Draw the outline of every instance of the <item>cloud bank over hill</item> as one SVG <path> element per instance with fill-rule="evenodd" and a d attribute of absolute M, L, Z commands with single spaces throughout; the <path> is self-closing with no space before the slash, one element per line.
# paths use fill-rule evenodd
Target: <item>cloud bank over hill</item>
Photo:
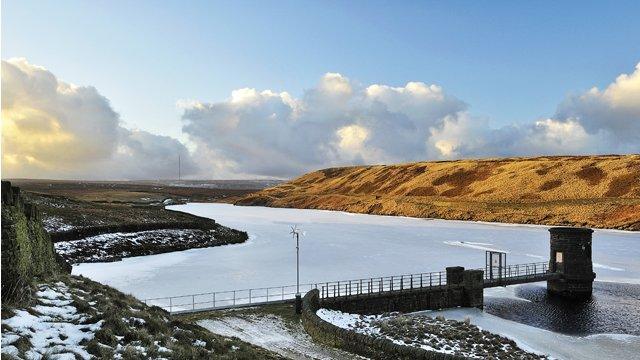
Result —
<path fill-rule="evenodd" d="M 45 68 L 28 63 L 25 59 L 2 60 L 2 177 L 110 179 L 177 178 L 177 155 L 181 154 L 183 175 L 200 178 L 267 177 L 290 177 L 318 168 L 333 166 L 495 156 L 608 153 L 640 152 L 640 63 L 632 73 L 621 75 L 604 89 L 594 88 L 581 94 L 569 96 L 561 101 L 553 117 L 499 127 L 492 126 L 489 119 L 474 116 L 469 105 L 437 85 L 413 81 L 398 87 L 381 84 L 363 86 L 338 73 L 326 73 L 316 85 L 297 98 L 286 92 L 245 88 L 233 91 L 228 99 L 219 102 L 181 101 L 183 131 L 194 145 L 192 154 L 178 139 L 124 127 L 107 99 L 92 86 L 76 86 L 61 80 Z"/>
<path fill-rule="evenodd" d="M 263 91 L 249 88 L 235 90 L 226 101 L 210 103 L 196 101 L 184 102 L 183 129 L 204 153 L 216 154 L 214 167 L 241 173 L 250 173 L 271 176 L 294 176 L 309 170 L 327 166 L 401 162 L 420 160 L 494 156 L 617 153 L 640 152 L 640 67 L 640 63 L 632 74 L 620 76 L 604 90 L 594 88 L 583 94 L 566 97 L 552 118 L 500 127 L 492 127 L 489 120 L 477 117 L 470 113 L 467 104 L 436 85 L 419 82 L 410 82 L 400 88 L 377 84 L 364 87 L 356 85 L 346 77 L 337 73 L 326 73 L 314 88 L 307 90 L 299 100 L 286 92 Z M 224 158 L 224 166 L 216 162 Z"/>
<path fill-rule="evenodd" d="M 177 157 L 179 152 L 182 156 L 183 173 L 196 173 L 198 168 L 184 145 L 173 138 L 151 134 L 145 131 L 127 129 L 122 126 L 119 115 L 113 110 L 108 100 L 92 86 L 76 86 L 58 79 L 45 68 L 31 64 L 24 59 L 11 59 L 2 63 L 2 169 L 3 177 L 82 179 L 149 179 L 177 177 Z"/>

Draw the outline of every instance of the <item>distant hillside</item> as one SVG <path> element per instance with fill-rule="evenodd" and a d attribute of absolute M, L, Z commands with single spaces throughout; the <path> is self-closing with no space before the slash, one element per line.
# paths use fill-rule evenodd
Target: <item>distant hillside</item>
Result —
<path fill-rule="evenodd" d="M 288 182 L 241 198 L 235 204 L 338 210 L 363 213 L 420 217 L 500 222 L 582 226 L 636 230 L 640 230 L 640 155 L 588 156 L 570 156 L 424 162 L 393 165 L 361 166 L 326 169 L 310 173 Z"/>

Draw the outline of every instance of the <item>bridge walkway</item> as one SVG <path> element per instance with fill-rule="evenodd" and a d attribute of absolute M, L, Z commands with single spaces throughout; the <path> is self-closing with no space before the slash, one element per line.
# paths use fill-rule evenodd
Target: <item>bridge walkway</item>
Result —
<path fill-rule="evenodd" d="M 143 300 L 147 305 L 158 306 L 173 314 L 190 313 L 282 303 L 294 302 L 296 293 L 296 285 L 286 285 L 288 286 L 268 287 L 212 292 L 166 297 L 151 298 Z M 321 298 L 349 297 L 354 296 L 373 296 L 380 293 L 424 290 L 447 286 L 446 271 L 376 277 L 339 281 L 300 284 L 300 292 L 303 296 L 307 292 L 313 289 L 319 289 Z M 548 263 L 544 262 L 508 265 L 497 271 L 485 271 L 488 269 L 479 269 L 484 271 L 484 288 L 520 284 L 547 280 L 552 274 L 548 272 Z"/>

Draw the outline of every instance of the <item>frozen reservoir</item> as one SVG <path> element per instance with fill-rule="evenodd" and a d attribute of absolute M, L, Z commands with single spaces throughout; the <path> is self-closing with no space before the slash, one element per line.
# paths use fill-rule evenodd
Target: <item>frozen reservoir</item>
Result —
<path fill-rule="evenodd" d="M 424 219 L 358 214 L 332 211 L 253 207 L 240 207 L 227 204 L 203 203 L 193 203 L 169 208 L 215 219 L 220 224 L 248 232 L 250 239 L 247 243 L 125 259 L 119 262 L 82 264 L 75 266 L 73 272 L 112 286 L 142 299 L 146 298 L 216 291 L 287 285 L 295 284 L 295 242 L 289 233 L 291 225 L 297 224 L 306 233 L 301 239 L 301 283 L 309 283 L 444 270 L 446 266 L 484 267 L 485 250 L 494 249 L 506 251 L 508 264 L 548 261 L 549 247 L 549 234 L 545 226 L 503 224 Z M 593 236 L 593 259 L 597 280 L 632 283 L 640 283 L 640 233 L 597 229 Z"/>
<path fill-rule="evenodd" d="M 443 270 L 447 266 L 484 267 L 485 250 L 494 249 L 507 251 L 507 264 L 549 261 L 549 231 L 543 226 L 485 223 L 368 215 L 329 211 L 252 207 L 238 207 L 226 204 L 194 203 L 169 207 L 173 209 L 212 218 L 221 224 L 248 232 L 250 239 L 247 243 L 125 259 L 119 262 L 74 265 L 73 272 L 112 286 L 141 299 L 217 291 L 295 284 L 295 243 L 289 233 L 291 225 L 297 225 L 306 232 L 301 238 L 301 283 L 308 283 Z M 600 319 L 599 303 L 609 304 L 619 298 L 619 306 L 606 314 L 618 316 L 621 311 L 631 317 L 631 322 L 615 321 L 603 328 L 590 326 L 582 332 L 589 336 L 568 334 L 553 324 L 565 320 L 552 314 L 558 307 L 535 307 L 535 296 L 541 296 L 536 287 L 544 287 L 544 283 L 528 285 L 525 289 L 534 295 L 522 295 L 519 287 L 485 289 L 485 302 L 488 312 L 471 309 L 456 309 L 444 311 L 445 316 L 455 318 L 470 317 L 472 322 L 483 328 L 511 337 L 526 349 L 566 359 L 621 359 L 640 352 L 640 339 L 637 326 L 625 326 L 636 322 L 640 307 L 640 300 L 636 298 L 640 281 L 640 233 L 611 230 L 596 230 L 593 236 L 593 258 L 597 281 L 618 283 L 623 289 L 606 290 L 612 285 L 594 286 L 595 309 L 587 312 L 587 323 Z M 623 298 L 614 294 L 619 291 L 629 292 Z M 537 310 L 541 315 L 537 318 L 530 315 Z M 606 334 L 607 329 L 624 330 Z M 602 286 L 608 294 L 597 293 Z M 549 329 L 566 333 L 561 335 Z"/>

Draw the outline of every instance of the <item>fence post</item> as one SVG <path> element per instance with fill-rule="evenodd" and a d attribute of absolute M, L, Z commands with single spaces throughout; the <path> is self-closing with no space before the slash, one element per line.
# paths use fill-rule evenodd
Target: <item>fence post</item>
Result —
<path fill-rule="evenodd" d="M 233 305 L 237 304 L 236 303 L 236 292 L 234 289 L 233 294 Z"/>
<path fill-rule="evenodd" d="M 170 304 L 169 309 L 170 307 L 169 311 L 171 314 L 172 310 L 172 299 L 170 296 L 169 300 Z"/>
<path fill-rule="evenodd" d="M 192 295 L 192 310 L 195 310 L 195 295 Z"/>
<path fill-rule="evenodd" d="M 213 296 L 213 308 L 215 308 L 216 298 L 216 294 L 214 291 Z"/>
<path fill-rule="evenodd" d="M 251 304 L 252 298 L 251 300 L 252 296 L 252 289 L 249 289 L 249 304 Z"/>

